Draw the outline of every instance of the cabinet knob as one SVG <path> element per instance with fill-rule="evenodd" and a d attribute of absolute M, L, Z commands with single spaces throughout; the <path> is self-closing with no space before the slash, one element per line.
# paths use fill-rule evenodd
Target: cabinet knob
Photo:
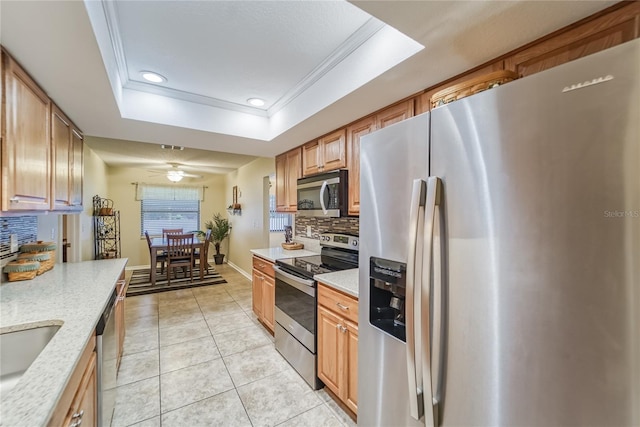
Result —
<path fill-rule="evenodd" d="M 8 200 L 12 203 L 19 203 L 20 201 L 19 197 L 13 197 Z"/>

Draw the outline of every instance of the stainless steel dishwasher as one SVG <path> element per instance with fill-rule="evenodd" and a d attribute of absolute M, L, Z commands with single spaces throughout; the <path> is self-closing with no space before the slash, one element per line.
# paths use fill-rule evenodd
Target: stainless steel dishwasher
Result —
<path fill-rule="evenodd" d="M 117 364 L 117 337 L 115 327 L 115 315 L 114 311 L 117 294 L 115 289 L 96 327 L 97 344 L 97 413 L 98 427 L 110 427 L 115 406 L 116 390 Z"/>

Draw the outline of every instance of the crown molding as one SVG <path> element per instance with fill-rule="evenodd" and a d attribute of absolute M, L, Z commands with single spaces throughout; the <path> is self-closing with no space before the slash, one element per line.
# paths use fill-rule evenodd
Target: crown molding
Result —
<path fill-rule="evenodd" d="M 308 89 L 329 72 L 343 61 L 357 49 L 385 26 L 385 24 L 375 18 L 371 17 L 325 59 L 300 81 L 278 100 L 267 110 L 270 117 L 285 107 Z"/>

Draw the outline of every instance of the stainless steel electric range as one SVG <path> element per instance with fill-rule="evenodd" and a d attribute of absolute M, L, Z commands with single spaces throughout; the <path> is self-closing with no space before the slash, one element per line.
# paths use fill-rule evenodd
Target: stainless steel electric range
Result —
<path fill-rule="evenodd" d="M 317 377 L 316 341 L 317 315 L 317 287 L 314 275 L 358 267 L 358 236 L 343 234 L 326 233 L 321 235 L 321 255 L 277 260 L 275 269 L 275 347 L 315 391 L 323 385 Z"/>

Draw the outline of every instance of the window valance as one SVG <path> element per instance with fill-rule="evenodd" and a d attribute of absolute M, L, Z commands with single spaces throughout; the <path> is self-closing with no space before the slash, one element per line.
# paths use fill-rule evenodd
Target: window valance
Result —
<path fill-rule="evenodd" d="M 136 200 L 196 200 L 200 201 L 204 200 L 204 186 L 167 185 L 140 183 L 135 183 L 136 187 Z"/>

